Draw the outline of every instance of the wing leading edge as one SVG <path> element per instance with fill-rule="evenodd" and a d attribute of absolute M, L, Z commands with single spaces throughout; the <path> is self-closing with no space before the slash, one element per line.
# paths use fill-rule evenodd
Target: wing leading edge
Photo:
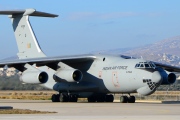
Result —
<path fill-rule="evenodd" d="M 158 67 L 160 67 L 166 70 L 166 71 L 173 72 L 180 72 L 180 67 L 173 66 L 169 65 L 156 62 L 150 61 L 152 62 Z"/>
<path fill-rule="evenodd" d="M 90 61 L 94 61 L 95 58 L 96 60 L 96 56 L 88 54 L 84 55 L 80 55 L 68 56 L 52 57 L 46 57 L 38 58 L 28 59 L 24 59 L 8 60 L 4 60 L 0 61 L 0 67 L 5 67 L 3 66 L 8 65 L 10 67 L 15 67 L 19 65 L 23 65 L 27 63 L 30 64 L 35 64 L 46 65 L 52 63 L 56 63 L 56 64 L 62 61 L 63 62 L 74 63 L 79 62 Z"/>

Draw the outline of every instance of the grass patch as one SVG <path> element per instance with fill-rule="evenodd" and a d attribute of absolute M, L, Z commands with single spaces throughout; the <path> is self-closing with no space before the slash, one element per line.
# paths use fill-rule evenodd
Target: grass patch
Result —
<path fill-rule="evenodd" d="M 19 99 L 34 100 L 50 100 L 52 95 L 53 94 L 57 93 L 53 91 L 0 91 L 0 99 Z"/>
<path fill-rule="evenodd" d="M 45 114 L 56 113 L 58 112 L 41 111 L 34 110 L 24 109 L 13 109 L 11 110 L 0 110 L 0 114 Z"/>

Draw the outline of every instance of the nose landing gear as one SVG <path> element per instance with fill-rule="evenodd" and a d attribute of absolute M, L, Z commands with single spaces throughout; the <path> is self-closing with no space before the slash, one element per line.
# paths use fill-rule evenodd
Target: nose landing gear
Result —
<path fill-rule="evenodd" d="M 135 96 L 130 96 L 128 99 L 128 103 L 135 103 Z"/>

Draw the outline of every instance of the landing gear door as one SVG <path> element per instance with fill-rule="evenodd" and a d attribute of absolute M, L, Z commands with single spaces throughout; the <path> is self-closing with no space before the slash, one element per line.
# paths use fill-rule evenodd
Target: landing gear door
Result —
<path fill-rule="evenodd" d="M 118 79 L 118 75 L 116 71 L 114 72 L 112 72 L 112 79 L 113 85 L 117 88 L 119 88 L 120 87 Z"/>

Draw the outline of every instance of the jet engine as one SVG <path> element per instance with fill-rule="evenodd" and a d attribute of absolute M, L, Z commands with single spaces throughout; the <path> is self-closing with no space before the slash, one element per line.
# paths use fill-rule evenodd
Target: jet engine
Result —
<path fill-rule="evenodd" d="M 172 84 L 176 82 L 176 75 L 175 74 L 170 72 L 164 71 L 165 72 L 161 72 L 162 77 L 163 79 L 161 85 L 167 85 Z"/>
<path fill-rule="evenodd" d="M 76 69 L 63 69 L 61 70 L 60 70 L 55 74 L 53 78 L 58 81 L 75 82 L 78 82 L 82 80 L 83 75 L 81 71 Z"/>
<path fill-rule="evenodd" d="M 48 74 L 46 72 L 40 71 L 39 70 L 35 71 L 25 70 L 27 71 L 24 71 L 20 77 L 20 81 L 25 82 L 23 83 L 36 84 L 42 84 L 47 82 L 48 80 Z"/>
<path fill-rule="evenodd" d="M 165 69 L 159 68 L 158 67 L 158 71 L 160 72 L 162 78 L 162 82 L 161 85 L 167 85 L 172 84 L 176 82 L 176 75 L 174 73 L 163 70 Z"/>

